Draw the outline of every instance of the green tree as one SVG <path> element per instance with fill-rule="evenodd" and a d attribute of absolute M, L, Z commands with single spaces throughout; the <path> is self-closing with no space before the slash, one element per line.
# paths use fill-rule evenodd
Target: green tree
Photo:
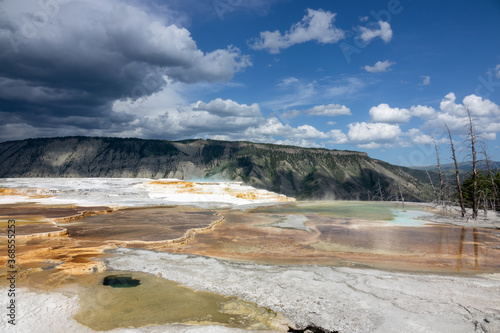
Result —
<path fill-rule="evenodd" d="M 479 172 L 478 171 L 476 181 L 477 179 L 476 190 L 474 184 L 474 176 L 472 175 L 465 179 L 462 185 L 463 194 L 464 200 L 464 204 L 469 208 L 473 208 L 474 203 L 478 204 L 478 208 L 487 209 L 494 206 L 490 204 L 496 199 L 494 194 L 496 189 L 494 188 L 489 175 L 483 172 Z M 497 188 L 497 190 L 500 185 L 500 173 L 497 173 L 494 178 L 494 183 Z M 498 211 L 500 207 L 496 206 L 496 208 Z M 477 200 L 477 198 L 482 198 L 482 200 Z"/>

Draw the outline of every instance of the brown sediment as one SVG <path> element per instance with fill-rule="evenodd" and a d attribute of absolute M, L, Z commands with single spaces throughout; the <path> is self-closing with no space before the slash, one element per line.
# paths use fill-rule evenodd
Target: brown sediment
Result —
<path fill-rule="evenodd" d="M 108 207 L 49 206 L 25 205 L 5 205 L 0 208 L 2 213 L 18 220 L 16 227 L 16 266 L 21 280 L 27 276 L 35 275 L 44 276 L 45 285 L 54 286 L 64 282 L 72 276 L 91 273 L 105 269 L 103 262 L 97 258 L 105 256 L 102 252 L 108 248 L 113 248 L 117 245 L 147 248 L 166 247 L 170 244 L 181 245 L 191 242 L 198 234 L 210 232 L 224 221 L 224 217 L 213 211 L 181 206 L 124 209 L 111 212 Z M 6 274 L 8 256 L 0 254 L 0 276 Z M 52 220 L 67 222 L 62 227 L 55 223 L 39 222 L 50 218 Z M 0 243 L 7 242 L 6 234 L 0 239 Z M 7 228 L 2 228 L 1 232 L 6 233 Z M 19 220 L 23 216 L 26 220 Z M 50 273 L 44 270 L 49 268 Z"/>
<path fill-rule="evenodd" d="M 6 204 L 0 205 L 0 218 L 17 219 L 48 220 L 56 222 L 63 222 L 94 215 L 105 214 L 113 211 L 113 209 L 105 206 L 91 207 L 86 207 L 74 205 L 41 205 L 34 203 L 24 203 L 20 204 Z"/>
<path fill-rule="evenodd" d="M 286 229 L 268 226 L 277 219 L 275 215 L 228 212 L 223 226 L 206 234 L 199 234 L 191 243 L 170 247 L 168 251 L 271 264 L 310 264 L 369 267 L 391 270 L 420 271 L 450 273 L 479 273 L 500 271 L 500 237 L 492 229 L 468 228 L 463 230 L 459 227 L 447 225 L 432 225 L 425 227 L 402 227 L 374 221 L 352 220 L 324 217 L 314 214 L 307 215 L 309 219 L 307 225 L 312 232 L 302 230 Z"/>
<path fill-rule="evenodd" d="M 122 246 L 137 247 L 141 247 L 149 249 L 153 249 L 158 250 L 167 248 L 173 245 L 184 245 L 190 242 L 194 239 L 197 234 L 209 232 L 213 230 L 218 225 L 224 222 L 225 218 L 223 217 L 213 222 L 209 226 L 202 228 L 198 228 L 188 229 L 182 237 L 171 239 L 156 241 L 129 241 L 113 242 L 114 244 Z"/>
<path fill-rule="evenodd" d="M 16 239 L 28 239 L 48 237 L 63 237 L 68 235 L 67 229 L 58 226 L 51 223 L 35 223 L 26 225 L 16 226 Z M 7 229 L 0 231 L 0 239 L 7 239 Z"/>
<path fill-rule="evenodd" d="M 155 207 L 124 209 L 118 210 L 110 214 L 87 217 L 83 219 L 65 226 L 68 230 L 70 237 L 82 240 L 94 240 L 117 243 L 124 242 L 147 242 L 164 241 L 186 237 L 186 233 L 192 229 L 202 229 L 209 228 L 215 222 L 221 219 L 219 216 L 214 215 L 215 211 L 211 210 L 206 210 L 183 206 L 166 206 L 164 207 Z"/>
<path fill-rule="evenodd" d="M 16 220 L 15 233 L 16 231 L 16 238 L 27 238 L 56 237 L 67 236 L 67 229 L 58 225 L 58 223 L 68 222 L 80 219 L 88 216 L 92 216 L 110 213 L 113 209 L 106 207 L 83 207 L 71 205 L 40 205 L 32 203 L 28 204 L 0 205 L 0 219 L 4 219 L 5 222 L 0 221 L 0 225 L 6 226 L 0 229 L 0 239 L 7 237 L 7 220 Z"/>

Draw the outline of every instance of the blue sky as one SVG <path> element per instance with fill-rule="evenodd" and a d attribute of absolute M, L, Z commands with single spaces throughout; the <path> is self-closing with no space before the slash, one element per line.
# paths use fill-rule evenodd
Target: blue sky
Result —
<path fill-rule="evenodd" d="M 49 0 L 45 2 L 4 0 L 0 4 L 0 81 L 1 140 L 71 135 L 88 135 L 149 138 L 174 140 L 199 137 L 228 140 L 239 140 L 365 151 L 371 156 L 394 164 L 412 166 L 432 164 L 435 159 L 433 140 L 437 142 L 444 162 L 450 162 L 445 123 L 451 128 L 457 147 L 463 144 L 466 121 L 466 107 L 471 112 L 478 132 L 487 146 L 492 159 L 500 161 L 500 0 L 462 1 L 351 1 L 235 0 L 107 1 Z M 459 158 L 467 158 L 465 150 Z"/>

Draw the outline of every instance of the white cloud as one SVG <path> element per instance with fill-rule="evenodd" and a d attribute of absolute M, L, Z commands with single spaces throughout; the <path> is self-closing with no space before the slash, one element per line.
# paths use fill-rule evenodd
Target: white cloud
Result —
<path fill-rule="evenodd" d="M 409 110 L 396 108 L 392 108 L 387 104 L 383 103 L 375 107 L 372 107 L 369 111 L 370 116 L 374 122 L 389 123 L 400 123 L 407 122 L 411 119 L 411 114 Z"/>
<path fill-rule="evenodd" d="M 281 49 L 285 49 L 294 45 L 311 41 L 316 41 L 323 44 L 330 44 L 335 43 L 344 38 L 344 32 L 340 29 L 336 28 L 333 23 L 335 19 L 336 14 L 328 11 L 307 9 L 307 13 L 300 22 L 292 25 L 291 29 L 283 34 L 277 30 L 272 32 L 270 31 L 261 32 L 260 37 L 254 41 L 250 45 L 253 49 L 260 50 L 265 49 L 274 54 L 279 53 Z"/>
<path fill-rule="evenodd" d="M 278 88 L 285 93 L 275 96 L 273 100 L 267 101 L 261 104 L 263 107 L 275 110 L 292 109 L 296 109 L 300 106 L 307 105 L 313 105 L 323 101 L 330 101 L 335 98 L 340 96 L 344 98 L 347 97 L 352 97 L 360 92 L 367 84 L 367 80 L 363 80 L 357 77 L 347 76 L 336 80 L 332 80 L 328 77 L 318 80 L 308 82 L 294 78 L 288 78 L 276 85 Z"/>
<path fill-rule="evenodd" d="M 333 145 L 334 144 L 343 144 L 347 142 L 348 140 L 346 134 L 345 134 L 340 130 L 336 129 L 328 131 L 328 135 L 331 137 Z"/>
<path fill-rule="evenodd" d="M 365 87 L 367 83 L 364 81 L 356 77 L 347 77 L 330 87 L 326 87 L 325 92 L 326 97 L 333 97 L 351 95 L 358 93 L 361 89 Z"/>
<path fill-rule="evenodd" d="M 21 122 L 40 129 L 50 128 L 53 135 L 65 135 L 69 125 L 73 134 L 83 134 L 119 135 L 132 132 L 139 136 L 133 129 L 134 122 L 143 117 L 158 117 L 177 104 L 185 104 L 182 97 L 176 95 L 175 89 L 162 90 L 168 85 L 178 83 L 193 85 L 202 82 L 228 82 L 238 72 L 251 65 L 250 59 L 235 47 L 204 50 L 199 49 L 189 30 L 179 25 L 180 21 L 162 11 L 161 16 L 145 4 L 136 1 L 118 0 L 101 1 L 97 0 L 73 1 L 4 0 L 0 12 L 0 51 L 0 62 L 4 68 L 0 84 L 0 99 L 6 99 L 16 103 L 16 117 L 22 117 Z M 69 124 L 70 116 L 80 117 L 81 132 L 75 130 L 75 124 Z M 41 6 L 53 12 L 42 17 L 43 12 Z M 24 103 L 19 103 L 19 92 L 24 92 Z M 26 132 L 25 137 L 34 136 L 35 132 Z M 161 106 L 160 100 L 166 104 Z"/>
<path fill-rule="evenodd" d="M 388 70 L 391 65 L 395 64 L 395 63 L 388 60 L 384 61 L 377 61 L 375 65 L 374 66 L 370 66 L 366 65 L 364 68 L 366 71 L 372 73 L 385 72 Z"/>
<path fill-rule="evenodd" d="M 139 116 L 148 116 L 153 117 L 161 115 L 165 113 L 165 110 L 171 109 L 186 104 L 186 101 L 182 94 L 183 89 L 185 85 L 178 82 L 173 82 L 166 77 L 167 84 L 159 91 L 150 95 L 135 100 L 131 97 L 126 98 L 114 101 L 112 105 L 112 111 L 116 112 L 123 112 L 130 115 Z"/>
<path fill-rule="evenodd" d="M 218 98 L 213 100 L 207 104 L 201 101 L 199 101 L 193 105 L 193 111 L 206 111 L 212 114 L 223 116 L 255 117 L 261 116 L 260 108 L 258 104 L 254 103 L 249 106 L 245 104 L 239 104 L 236 102 L 229 99 L 225 100 Z"/>
<path fill-rule="evenodd" d="M 456 97 L 454 93 L 450 92 L 443 98 L 440 104 L 440 109 L 444 112 L 451 115 L 464 116 L 466 115 L 466 111 L 463 105 L 459 105 L 455 103 L 456 99 Z"/>
<path fill-rule="evenodd" d="M 422 86 L 426 86 L 430 85 L 430 81 L 431 77 L 429 76 L 421 76 L 421 77 L 423 80 L 421 84 Z"/>
<path fill-rule="evenodd" d="M 495 76 L 498 78 L 500 78 L 500 64 L 496 66 L 495 69 Z"/>
<path fill-rule="evenodd" d="M 302 111 L 293 109 L 294 110 L 288 110 L 282 113 L 280 116 L 282 118 L 288 119 L 292 119 L 297 117 L 302 113 L 300 112 Z"/>
<path fill-rule="evenodd" d="M 283 86 L 288 86 L 299 82 L 299 80 L 297 78 L 293 77 L 290 77 L 283 79 L 281 83 L 278 85 Z"/>
<path fill-rule="evenodd" d="M 393 33 L 390 24 L 387 22 L 382 21 L 378 21 L 379 27 L 379 29 L 371 29 L 364 27 L 360 27 L 360 29 L 362 33 L 360 37 L 364 42 L 369 42 L 373 39 L 377 37 L 379 37 L 386 43 L 388 43 L 392 38 Z"/>
<path fill-rule="evenodd" d="M 347 136 L 352 142 L 368 143 L 373 142 L 387 142 L 396 140 L 402 133 L 402 132 L 398 125 L 389 124 L 383 123 L 367 123 L 363 122 L 359 123 L 355 122 L 348 125 L 349 129 Z"/>
<path fill-rule="evenodd" d="M 363 144 L 359 144 L 356 146 L 360 149 L 376 149 L 381 147 L 381 145 L 377 143 L 373 142 L 369 142 L 371 143 Z"/>
<path fill-rule="evenodd" d="M 332 116 L 347 115 L 351 115 L 350 109 L 347 107 L 343 105 L 337 104 L 330 104 L 326 105 L 318 105 L 313 107 L 313 108 L 305 110 L 309 115 L 322 116 L 329 116 L 334 117 Z"/>
<path fill-rule="evenodd" d="M 429 136 L 430 135 L 425 134 L 418 129 L 410 129 L 408 133 L 410 137 L 412 143 L 417 144 L 432 144 L 435 142 L 434 141 L 433 137 Z"/>
<path fill-rule="evenodd" d="M 470 111 L 471 115 L 476 116 L 500 116 L 500 110 L 499 106 L 487 99 L 484 100 L 480 97 L 473 94 L 472 95 L 466 96 L 463 100 L 463 105 L 467 107 Z"/>
<path fill-rule="evenodd" d="M 317 146 L 316 140 L 321 139 L 327 139 L 331 137 L 328 134 L 318 130 L 314 127 L 310 125 L 303 125 L 295 128 L 287 124 L 285 125 L 275 117 L 271 117 L 262 121 L 256 126 L 251 126 L 244 131 L 232 137 L 233 138 L 262 142 L 266 142 L 283 143 L 283 140 L 293 140 L 285 142 L 295 142 L 295 144 L 300 141 L 301 146 L 309 145 L 312 146 Z"/>
<path fill-rule="evenodd" d="M 415 117 L 419 117 L 425 119 L 430 119 L 434 117 L 435 117 L 436 111 L 433 107 L 418 105 L 416 106 L 412 106 L 410 109 L 411 115 Z"/>
<path fill-rule="evenodd" d="M 425 125 L 428 128 L 433 128 L 440 131 L 446 123 L 452 132 L 463 134 L 468 123 L 467 108 L 474 119 L 474 123 L 477 131 L 485 139 L 493 137 L 493 134 L 500 132 L 500 126 L 494 126 L 500 122 L 500 107 L 491 101 L 472 94 L 465 97 L 460 105 L 456 103 L 456 97 L 454 93 L 448 93 L 442 100 L 440 104 L 440 112 L 436 112 L 435 117 L 429 116 L 428 120 Z"/>
<path fill-rule="evenodd" d="M 302 138 L 311 139 L 315 138 L 324 139 L 329 138 L 329 136 L 323 132 L 322 132 L 318 130 L 312 126 L 308 125 L 303 125 L 298 127 L 297 128 L 297 129 L 292 132 L 293 136 L 297 138 Z"/>

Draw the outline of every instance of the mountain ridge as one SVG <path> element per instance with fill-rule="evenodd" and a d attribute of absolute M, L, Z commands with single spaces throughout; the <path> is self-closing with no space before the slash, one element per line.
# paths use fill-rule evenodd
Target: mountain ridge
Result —
<path fill-rule="evenodd" d="M 100 177 L 121 178 L 130 177 L 229 180 L 238 180 L 258 188 L 262 188 L 302 199 L 350 199 L 369 200 L 380 199 L 380 194 L 386 199 L 395 199 L 401 191 L 407 200 L 424 201 L 430 198 L 426 172 L 392 165 L 383 161 L 370 158 L 367 153 L 345 150 L 331 150 L 323 148 L 307 148 L 261 143 L 196 139 L 174 141 L 128 138 L 72 136 L 11 141 L 0 143 L 0 178 L 31 177 Z"/>

